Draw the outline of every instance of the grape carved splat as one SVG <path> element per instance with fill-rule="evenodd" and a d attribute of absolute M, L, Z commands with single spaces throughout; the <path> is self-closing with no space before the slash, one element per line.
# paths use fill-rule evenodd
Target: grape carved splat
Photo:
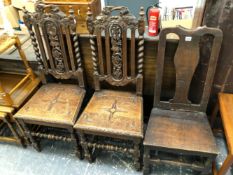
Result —
<path fill-rule="evenodd" d="M 113 24 L 110 28 L 111 39 L 112 49 L 111 47 L 112 55 L 112 61 L 113 77 L 118 80 L 122 79 L 123 75 L 122 64 L 122 39 L 121 41 L 122 31 L 121 26 L 120 26 L 117 24 Z"/>
<path fill-rule="evenodd" d="M 47 31 L 50 44 L 51 48 L 52 57 L 54 58 L 55 62 L 56 71 L 59 73 L 63 73 L 65 72 L 64 59 L 62 55 L 61 47 L 59 42 L 59 38 L 57 34 L 57 29 L 54 23 L 50 22 L 49 21 L 46 25 L 46 29 Z"/>

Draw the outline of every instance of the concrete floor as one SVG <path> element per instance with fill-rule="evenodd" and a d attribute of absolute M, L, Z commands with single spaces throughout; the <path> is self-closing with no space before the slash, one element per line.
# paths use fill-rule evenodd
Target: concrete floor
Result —
<path fill-rule="evenodd" d="M 75 155 L 72 148 L 72 144 L 66 144 L 62 142 L 52 142 L 45 140 L 42 143 L 42 147 L 43 149 L 41 153 L 36 152 L 33 148 L 29 147 L 26 149 L 24 149 L 19 146 L 8 144 L 0 143 L 0 175 L 74 175 L 125 175 L 123 174 L 132 175 L 139 175 L 143 172 L 138 172 L 134 170 L 131 159 L 124 156 L 118 153 L 104 153 L 100 154 L 95 162 L 91 164 L 84 160 L 80 161 Z M 178 168 L 173 167 L 169 166 L 157 166 L 153 168 L 153 174 L 160 175 L 191 175 L 196 174 L 190 170 L 185 170 L 180 167 Z M 221 165 L 225 158 L 227 153 L 225 142 L 222 137 L 215 137 L 221 153 L 217 158 L 217 168 Z M 22 48 L 23 48 L 29 61 L 35 60 L 34 54 L 30 40 L 26 41 Z M 9 55 L 1 55 L 1 58 L 14 59 L 19 59 L 18 53 L 15 51 Z M 233 175 L 233 170 L 230 170 L 227 175 Z"/>
<path fill-rule="evenodd" d="M 41 142 L 43 150 L 39 153 L 37 152 L 30 146 L 26 149 L 21 148 L 20 146 L 8 144 L 0 143 L 0 174 L 3 175 L 126 175 L 141 175 L 143 172 L 137 172 L 134 168 L 132 164 L 132 159 L 121 154 L 117 153 L 113 153 L 101 152 L 94 163 L 91 164 L 84 160 L 80 160 L 75 156 L 74 151 L 71 144 L 67 144 L 63 142 L 53 142 L 46 140 Z M 191 175 L 198 174 L 189 170 L 185 170 L 180 167 L 162 166 L 155 166 L 153 170 L 152 174 L 157 175 Z M 225 146 L 224 139 L 217 137 L 216 139 L 221 152 L 217 159 L 219 166 L 224 159 L 226 155 L 226 151 Z M 228 175 L 233 175 L 233 172 L 229 172 Z"/>

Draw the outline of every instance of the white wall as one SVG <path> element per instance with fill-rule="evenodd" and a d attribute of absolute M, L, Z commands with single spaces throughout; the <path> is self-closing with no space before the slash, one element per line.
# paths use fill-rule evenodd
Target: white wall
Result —
<path fill-rule="evenodd" d="M 105 0 L 101 0 L 101 8 L 103 9 L 105 6 Z"/>
<path fill-rule="evenodd" d="M 160 6 L 165 7 L 165 6 L 168 7 L 180 7 L 191 6 L 195 6 L 198 0 L 160 0 L 161 4 L 160 2 Z"/>

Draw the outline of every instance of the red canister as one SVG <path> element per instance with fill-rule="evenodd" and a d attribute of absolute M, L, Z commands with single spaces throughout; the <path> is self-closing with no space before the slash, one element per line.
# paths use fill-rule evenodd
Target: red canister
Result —
<path fill-rule="evenodd" d="M 156 7 L 152 7 L 154 8 L 150 8 L 148 14 L 148 32 L 149 36 L 154 36 L 158 35 L 159 26 L 159 22 L 160 10 Z"/>

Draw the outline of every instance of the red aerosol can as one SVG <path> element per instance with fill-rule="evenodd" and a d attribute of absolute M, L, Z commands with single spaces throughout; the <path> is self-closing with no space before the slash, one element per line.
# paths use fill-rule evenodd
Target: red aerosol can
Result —
<path fill-rule="evenodd" d="M 154 36 L 158 35 L 159 31 L 160 23 L 160 12 L 159 8 L 160 8 L 158 5 L 159 3 L 156 4 L 147 8 L 147 12 L 146 12 L 148 24 L 148 32 L 149 36 Z"/>

